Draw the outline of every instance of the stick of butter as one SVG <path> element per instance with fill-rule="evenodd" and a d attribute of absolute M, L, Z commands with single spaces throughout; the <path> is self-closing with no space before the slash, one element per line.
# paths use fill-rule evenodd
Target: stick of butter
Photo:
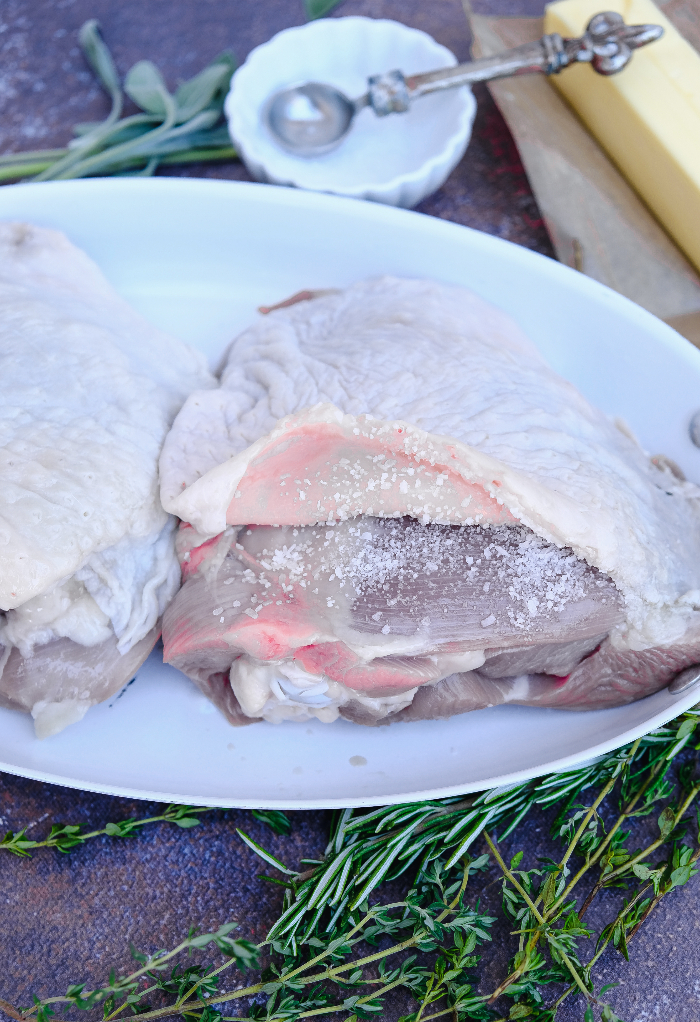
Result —
<path fill-rule="evenodd" d="M 615 76 L 603 77 L 585 63 L 573 66 L 550 78 L 694 265 L 700 271 L 700 56 L 650 0 L 558 0 L 545 8 L 544 31 L 572 38 L 582 35 L 590 18 L 603 9 L 620 13 L 627 24 L 659 24 L 665 29 L 663 38 L 633 52 L 630 64 Z"/>

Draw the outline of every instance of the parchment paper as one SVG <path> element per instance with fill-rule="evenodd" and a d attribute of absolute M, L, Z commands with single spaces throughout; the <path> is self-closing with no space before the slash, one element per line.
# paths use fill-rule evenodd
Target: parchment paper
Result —
<path fill-rule="evenodd" d="M 570 108 L 543 75 L 529 75 L 489 83 L 489 88 L 515 139 L 559 260 L 620 292 L 669 323 L 700 347 L 700 278 L 664 230 Z M 543 35 L 542 18 L 491 17 L 475 14 L 464 0 L 474 39 L 473 56 L 490 55 Z M 700 49 L 700 7 L 695 0 L 670 0 L 662 5 L 665 13 L 692 44 Z"/>

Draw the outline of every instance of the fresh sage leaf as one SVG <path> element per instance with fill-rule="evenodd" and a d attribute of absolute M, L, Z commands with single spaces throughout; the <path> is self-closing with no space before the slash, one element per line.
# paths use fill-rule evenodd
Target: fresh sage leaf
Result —
<path fill-rule="evenodd" d="M 314 20 L 323 17 L 336 7 L 342 0 L 304 0 L 304 5 L 307 18 Z"/>
<path fill-rule="evenodd" d="M 235 62 L 229 54 L 223 54 L 191 79 L 179 86 L 175 94 L 175 98 L 178 108 L 177 123 L 183 123 L 210 105 L 218 92 L 228 88 L 232 74 L 235 69 Z"/>
<path fill-rule="evenodd" d="M 167 112 L 166 101 L 163 94 L 169 95 L 165 82 L 159 70 L 151 61 L 143 60 L 136 63 L 128 72 L 124 84 L 124 91 L 141 109 L 149 113 L 156 114 L 164 118 Z"/>
<path fill-rule="evenodd" d="M 91 19 L 84 23 L 79 32 L 79 43 L 89 64 L 108 93 L 113 95 L 121 92 L 119 77 L 110 52 L 101 37 L 97 20 Z"/>
<path fill-rule="evenodd" d="M 82 123 L 78 123 L 73 126 L 73 131 L 74 135 L 79 137 L 90 133 L 100 126 L 101 122 L 84 122 Z"/>

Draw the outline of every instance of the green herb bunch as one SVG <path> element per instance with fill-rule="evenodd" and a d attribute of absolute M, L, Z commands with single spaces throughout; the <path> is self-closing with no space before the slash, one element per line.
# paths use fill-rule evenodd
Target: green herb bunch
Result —
<path fill-rule="evenodd" d="M 668 725 L 585 767 L 465 798 L 455 797 L 366 811 L 335 812 L 328 845 L 322 860 L 303 860 L 295 871 L 239 830 L 240 836 L 277 874 L 262 878 L 284 887 L 282 912 L 263 942 L 256 944 L 234 934 L 236 923 L 228 922 L 211 934 L 192 931 L 175 949 L 144 954 L 131 948 L 138 967 L 126 976 L 111 972 L 105 986 L 88 991 L 84 984 L 71 984 L 64 995 L 34 999 L 34 1005 L 22 1009 L 2 1000 L 0 1008 L 18 1022 L 46 1022 L 74 1011 L 99 1013 L 104 1022 L 138 1013 L 142 1020 L 179 1016 L 194 1022 L 241 1022 L 245 1019 L 286 1022 L 326 1015 L 349 1022 L 382 1017 L 399 987 L 416 1002 L 416 1009 L 399 1022 L 428 1022 L 432 1019 L 553 1022 L 562 1003 L 576 993 L 583 999 L 583 1022 L 621 1022 L 606 998 L 612 984 L 596 989 L 594 969 L 608 948 L 628 959 L 628 944 L 662 898 L 694 877 L 700 852 L 700 781 L 693 742 L 700 709 L 692 709 Z M 102 831 L 84 832 L 79 828 L 54 828 L 46 841 L 31 843 L 22 834 L 6 836 L 0 848 L 20 855 L 51 845 L 63 851 L 94 836 L 126 837 L 150 822 L 167 821 L 182 827 L 194 826 L 203 810 L 171 805 L 160 816 L 108 825 Z M 481 993 L 477 976 L 497 919 L 485 911 L 472 888 L 493 871 L 502 891 L 502 910 L 514 942 L 506 974 L 494 988 Z M 527 865 L 522 850 L 504 859 L 503 842 L 517 843 L 518 826 L 526 815 L 556 809 L 551 835 L 562 851 Z M 597 934 L 584 919 L 601 892 L 613 889 L 620 893 L 612 916 Z M 174 958 L 214 947 L 223 955 L 223 963 L 173 964 Z M 254 815 L 280 834 L 290 830 L 289 819 L 277 811 L 256 811 Z M 633 834 L 652 813 L 656 818 L 653 838 L 634 848 Z M 227 982 L 231 967 L 258 974 L 244 986 Z M 389 881 L 403 886 L 399 898 L 388 899 L 384 892 Z"/>
<path fill-rule="evenodd" d="M 112 175 L 150 176 L 161 165 L 211 161 L 225 161 L 237 158 L 223 116 L 223 105 L 236 64 L 231 54 L 223 53 L 193 78 L 181 84 L 174 94 L 169 93 L 160 71 L 150 61 L 141 60 L 130 69 L 122 87 L 111 53 L 100 36 L 98 22 L 91 19 L 82 26 L 79 37 L 85 58 L 111 99 L 111 111 L 101 123 L 78 124 L 74 128 L 75 137 L 66 149 L 33 151 L 0 156 L 0 181 L 27 179 L 41 181 Z M 141 113 L 122 117 L 125 94 L 140 108 Z"/>
<path fill-rule="evenodd" d="M 305 13 L 310 20 L 314 20 L 323 17 L 340 4 L 341 0 L 304 0 Z"/>
<path fill-rule="evenodd" d="M 237 159 L 237 151 L 232 145 L 223 114 L 223 105 L 236 64 L 231 53 L 222 53 L 196 76 L 180 85 L 171 95 L 158 68 L 148 60 L 138 61 L 127 74 L 122 87 L 111 53 L 101 37 L 98 22 L 92 19 L 83 24 L 78 37 L 85 58 L 111 100 L 111 110 L 104 122 L 78 124 L 72 129 L 75 136 L 67 148 L 14 153 L 0 156 L 0 182 L 61 180 L 94 176 L 151 176 L 160 165 L 181 165 L 202 162 L 225 162 Z M 320 18 L 337 6 L 340 0 L 304 0 L 304 11 L 310 20 Z M 131 116 L 121 117 L 126 94 L 142 112 Z"/>

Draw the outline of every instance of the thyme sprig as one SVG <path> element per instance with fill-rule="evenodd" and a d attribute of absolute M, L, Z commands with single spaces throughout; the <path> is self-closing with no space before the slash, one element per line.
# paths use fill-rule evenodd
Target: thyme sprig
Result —
<path fill-rule="evenodd" d="M 94 124 L 79 124 L 74 127 L 75 137 L 66 148 L 0 155 L 0 182 L 28 179 L 36 181 L 59 180 L 92 176 L 135 174 L 150 177 L 160 165 L 179 164 L 203 161 L 228 161 L 237 157 L 224 122 L 223 104 L 236 63 L 229 53 L 221 54 L 197 75 L 179 86 L 174 95 L 170 94 L 159 70 L 149 61 L 141 60 L 130 69 L 122 86 L 111 54 L 100 35 L 98 22 L 93 19 L 84 23 L 78 36 L 87 61 L 111 100 L 111 111 L 104 121 Z M 121 118 L 126 94 L 142 112 Z"/>
<path fill-rule="evenodd" d="M 26 837 L 28 827 L 16 832 L 8 831 L 0 841 L 0 851 L 6 851 L 20 857 L 31 857 L 31 851 L 43 848 L 55 848 L 60 852 L 67 853 L 91 839 L 102 836 L 117 837 L 123 838 L 135 833 L 148 824 L 163 822 L 173 823 L 184 830 L 200 824 L 199 815 L 215 811 L 211 808 L 197 807 L 187 805 L 171 804 L 159 815 L 138 819 L 131 818 L 116 822 L 108 822 L 104 828 L 85 832 L 82 825 L 53 825 L 48 837 L 40 841 L 35 841 Z"/>
<path fill-rule="evenodd" d="M 31 851 L 43 848 L 54 848 L 60 852 L 66 853 L 94 838 L 104 836 L 123 838 L 138 832 L 142 827 L 156 823 L 172 823 L 182 829 L 189 829 L 200 824 L 200 815 L 217 811 L 214 807 L 196 807 L 191 805 L 169 804 L 161 814 L 139 819 L 131 818 L 115 822 L 108 822 L 104 828 L 85 832 L 82 825 L 64 824 L 54 824 L 47 838 L 37 842 L 26 837 L 29 826 L 17 832 L 8 831 L 0 841 L 0 851 L 7 851 L 20 857 L 31 857 Z M 251 815 L 278 834 L 288 834 L 291 830 L 291 823 L 285 813 L 274 810 L 253 810 Z"/>
<path fill-rule="evenodd" d="M 455 1020 L 554 1022 L 560 1005 L 575 992 L 585 999 L 585 1021 L 621 1022 L 606 998 L 614 983 L 596 991 L 593 970 L 610 948 L 628 959 L 628 945 L 660 900 L 695 876 L 700 852 L 700 815 L 691 816 L 700 795 L 695 758 L 688 753 L 700 712 L 695 708 L 669 724 L 584 768 L 467 798 L 453 798 L 363 812 L 336 812 L 325 857 L 300 871 L 290 868 L 241 831 L 241 838 L 284 878 L 268 877 L 285 888 L 283 911 L 263 942 L 256 945 L 230 935 L 236 924 L 228 923 L 212 934 L 191 934 L 171 952 L 135 953 L 140 969 L 119 978 L 113 971 L 104 987 L 87 992 L 84 985 L 70 985 L 65 995 L 41 1000 L 22 1010 L 2 1001 L 0 1007 L 18 1022 L 48 1022 L 56 1014 L 102 1008 L 106 1022 L 130 1012 L 146 1020 L 179 1015 L 193 1022 L 240 1022 L 244 1019 L 289 1021 L 334 1014 L 348 1022 L 381 1017 L 393 992 L 402 987 L 418 1006 L 400 1022 L 426 1022 L 445 1017 Z M 497 920 L 467 898 L 470 877 L 496 867 L 504 914 L 518 943 L 502 980 L 491 991 L 479 992 L 474 975 Z M 564 843 L 562 854 L 524 869 L 522 849 L 506 860 L 504 845 L 527 813 L 556 806 L 552 836 Z M 598 934 L 582 921 L 599 892 L 623 888 L 624 900 Z M 224 955 L 223 965 L 171 965 L 172 958 L 214 944 Z M 657 834 L 642 848 L 629 847 L 634 823 L 657 812 Z M 413 877 L 402 900 L 385 902 L 378 897 L 382 882 L 408 874 Z M 220 986 L 231 966 L 259 972 L 256 982 L 226 990 Z M 261 810 L 257 818 L 284 831 L 288 820 Z M 241 1001 L 246 1014 L 224 1015 L 225 1005 Z M 478 839 L 487 849 L 474 857 L 469 849 Z M 586 806 L 579 801 L 588 790 L 594 796 Z M 587 897 L 578 886 L 590 877 Z"/>

